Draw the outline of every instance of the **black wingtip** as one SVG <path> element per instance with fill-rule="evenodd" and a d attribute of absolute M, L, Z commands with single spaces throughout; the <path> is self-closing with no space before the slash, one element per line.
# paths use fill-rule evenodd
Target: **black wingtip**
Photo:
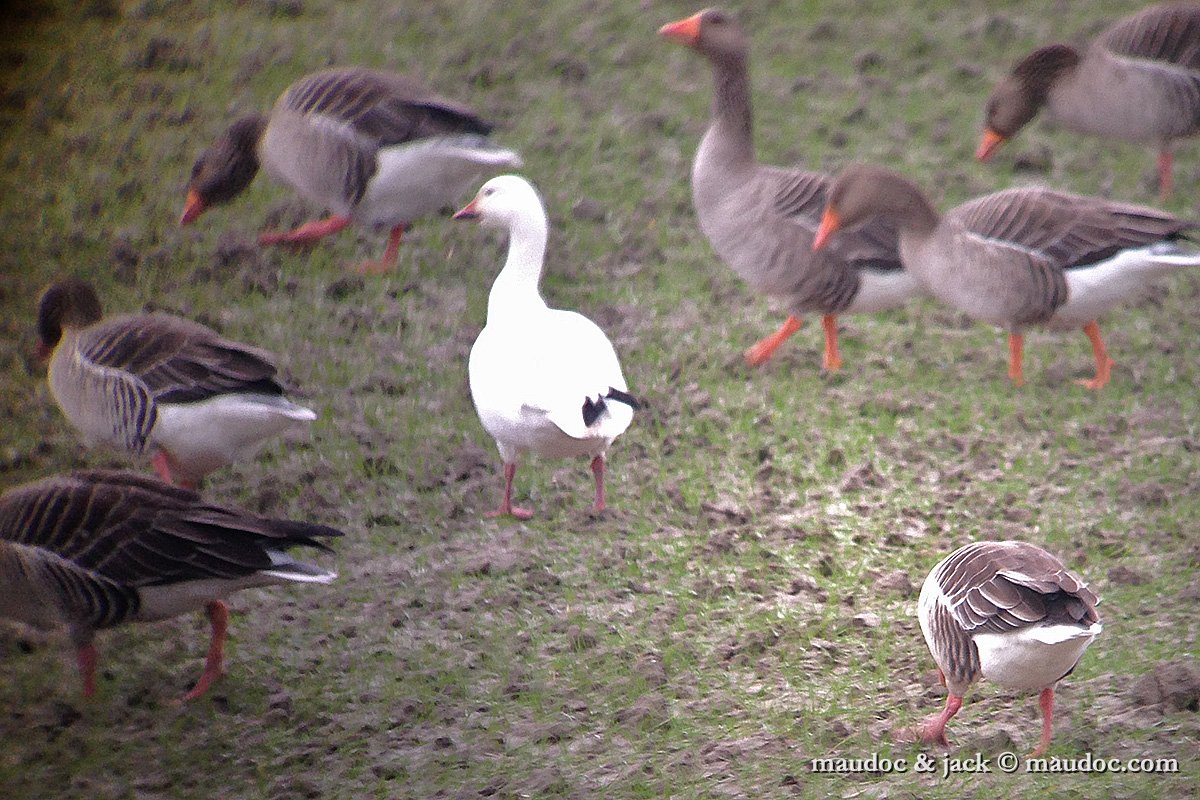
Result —
<path fill-rule="evenodd" d="M 639 410 L 642 406 L 641 402 L 631 395 L 626 392 L 610 387 L 608 393 L 605 397 L 626 404 L 634 410 Z"/>

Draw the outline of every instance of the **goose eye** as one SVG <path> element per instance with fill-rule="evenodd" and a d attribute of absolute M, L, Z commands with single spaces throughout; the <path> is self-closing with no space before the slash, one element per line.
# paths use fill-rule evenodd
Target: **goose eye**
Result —
<path fill-rule="evenodd" d="M 483 190 L 483 196 L 492 196 L 495 192 L 495 188 L 487 188 Z"/>

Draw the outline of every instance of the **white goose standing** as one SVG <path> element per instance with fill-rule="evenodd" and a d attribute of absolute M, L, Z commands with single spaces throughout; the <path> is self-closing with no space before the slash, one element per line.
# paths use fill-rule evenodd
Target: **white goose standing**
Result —
<path fill-rule="evenodd" d="M 512 505 L 512 484 L 519 457 L 526 451 L 549 457 L 590 456 L 595 480 L 595 512 L 605 509 L 604 478 L 606 448 L 630 425 L 637 402 L 629 393 L 614 348 L 600 327 L 577 312 L 549 308 L 539 290 L 548 232 L 548 218 L 536 190 L 519 176 L 507 175 L 488 180 L 469 204 L 455 214 L 455 219 L 478 219 L 484 226 L 506 228 L 510 234 L 507 259 L 490 292 L 486 324 L 471 349 L 468 371 L 471 394 L 483 427 L 496 441 L 504 466 L 505 486 L 502 504 L 491 516 L 531 517 L 533 512 Z"/>

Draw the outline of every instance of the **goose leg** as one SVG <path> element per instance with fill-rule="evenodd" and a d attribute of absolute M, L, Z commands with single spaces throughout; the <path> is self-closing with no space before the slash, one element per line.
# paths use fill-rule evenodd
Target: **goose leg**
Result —
<path fill-rule="evenodd" d="M 181 704 L 198 699 L 208 690 L 213 682 L 224 674 L 223 663 L 223 654 L 228 624 L 228 608 L 224 602 L 217 600 L 207 604 L 207 612 L 210 620 L 212 633 L 205 668 L 193 689 L 177 701 Z"/>
<path fill-rule="evenodd" d="M 917 741 L 949 747 L 950 745 L 945 733 L 947 723 L 960 709 L 963 701 L 962 697 L 949 693 L 947 697 L 946 706 L 940 714 L 931 717 L 916 727 L 902 731 L 898 737 L 902 741 Z"/>
<path fill-rule="evenodd" d="M 1159 197 L 1160 201 L 1166 201 L 1173 194 L 1173 154 L 1168 144 L 1160 150 L 1158 157 L 1159 191 Z"/>
<path fill-rule="evenodd" d="M 512 506 L 512 486 L 517 464 L 513 462 L 504 463 L 504 471 L 505 485 L 503 498 L 500 506 L 496 511 L 490 512 L 486 515 L 491 518 L 495 517 L 510 516 L 523 520 L 530 519 L 533 515 L 531 510 Z"/>
<path fill-rule="evenodd" d="M 1039 703 L 1042 711 L 1043 723 L 1040 742 L 1037 748 L 1031 753 L 1030 757 L 1039 757 L 1047 751 L 1051 740 L 1052 730 L 1052 721 L 1054 705 L 1054 692 L 1052 686 L 1044 689 L 1040 692 Z"/>
<path fill-rule="evenodd" d="M 1023 335 L 1018 333 L 1009 333 L 1009 345 L 1010 355 L 1008 375 L 1015 386 L 1020 386 L 1024 384 L 1023 371 Z"/>
<path fill-rule="evenodd" d="M 1080 385 L 1092 390 L 1098 390 L 1109 382 L 1111 375 L 1111 368 L 1116 364 L 1108 355 L 1101 337 L 1097 322 L 1093 320 L 1083 327 L 1083 331 L 1088 337 L 1092 344 L 1096 368 L 1095 378 L 1089 379 L 1082 379 L 1075 381 Z"/>
<path fill-rule="evenodd" d="M 368 259 L 357 266 L 356 269 L 359 273 L 372 275 L 383 274 L 394 268 L 398 259 L 399 249 L 406 227 L 403 223 L 392 228 L 384 255 L 378 260 Z"/>
<path fill-rule="evenodd" d="M 97 662 L 97 651 L 93 642 L 79 646 L 77 652 L 77 663 L 83 685 L 82 692 L 84 698 L 90 698 L 94 696 L 96 688 L 95 677 Z"/>
<path fill-rule="evenodd" d="M 198 482 L 182 479 L 173 473 L 170 458 L 164 450 L 157 450 L 152 457 L 152 465 L 157 475 L 164 481 L 178 487 L 193 490 L 198 489 Z"/>
<path fill-rule="evenodd" d="M 836 316 L 831 314 L 823 315 L 822 322 L 825 333 L 825 346 L 823 364 L 825 370 L 836 371 L 843 365 L 838 348 L 838 339 L 836 321 Z"/>
<path fill-rule="evenodd" d="M 595 480 L 595 501 L 593 509 L 596 514 L 605 510 L 604 476 L 605 468 L 605 460 L 603 455 L 596 455 L 591 462 L 591 467 Z"/>
<path fill-rule="evenodd" d="M 762 339 L 745 352 L 744 357 L 749 366 L 758 366 L 769 360 L 777 348 L 801 327 L 801 320 L 790 314 L 780 328 L 774 333 Z"/>
<path fill-rule="evenodd" d="M 325 219 L 309 221 L 290 231 L 284 232 L 267 232 L 260 234 L 258 241 L 260 245 L 293 244 L 310 244 L 326 236 L 339 232 L 351 224 L 351 220 L 348 216 L 338 215 L 333 215 Z"/>

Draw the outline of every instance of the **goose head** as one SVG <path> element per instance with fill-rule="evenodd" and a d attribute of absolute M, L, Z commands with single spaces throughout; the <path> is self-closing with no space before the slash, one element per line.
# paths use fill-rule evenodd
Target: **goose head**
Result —
<path fill-rule="evenodd" d="M 186 225 L 195 219 L 210 206 L 229 202 L 247 187 L 259 169 L 258 145 L 266 126 L 266 118 L 255 113 L 237 120 L 204 151 L 193 165 L 184 211 L 181 216 L 180 224 Z"/>
<path fill-rule="evenodd" d="M 906 177 L 881 166 L 869 164 L 855 164 L 846 168 L 835 180 L 828 190 L 826 208 L 813 243 L 813 251 L 822 249 L 836 231 L 852 228 L 876 216 L 881 216 L 893 220 L 899 228 L 929 228 L 937 224 L 938 216 L 920 188 Z"/>
<path fill-rule="evenodd" d="M 94 288 L 87 282 L 74 278 L 69 278 L 54 283 L 43 294 L 39 303 L 37 324 L 39 339 L 37 347 L 39 357 L 47 358 L 59 342 L 64 328 L 81 328 L 101 320 L 102 309 Z"/>
<path fill-rule="evenodd" d="M 980 161 L 987 161 L 999 147 L 1033 119 L 1047 100 L 1048 94 L 1054 83 L 1078 64 L 1082 57 L 1074 47 L 1064 44 L 1053 44 L 1036 49 L 1015 65 L 1011 73 L 996 86 L 988 99 L 985 110 L 985 129 L 975 156 Z"/>
<path fill-rule="evenodd" d="M 734 16 L 720 8 L 709 8 L 683 19 L 662 26 L 657 33 L 663 37 L 697 50 L 712 60 L 746 60 L 749 48 L 749 39 L 745 31 Z"/>
<path fill-rule="evenodd" d="M 511 229 L 523 221 L 535 217 L 544 217 L 543 204 L 537 192 L 529 182 L 517 175 L 503 175 L 491 179 L 482 186 L 472 201 L 456 213 L 453 218 L 457 220 L 478 220 L 483 226 Z"/>

